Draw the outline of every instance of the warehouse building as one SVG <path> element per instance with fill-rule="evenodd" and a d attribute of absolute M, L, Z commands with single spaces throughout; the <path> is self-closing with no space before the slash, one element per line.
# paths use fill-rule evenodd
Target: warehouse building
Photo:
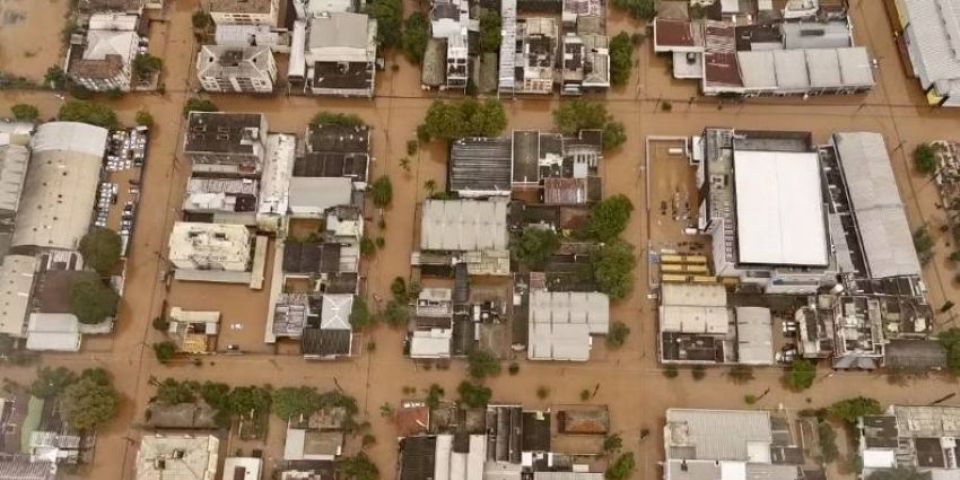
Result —
<path fill-rule="evenodd" d="M 582 361 L 589 360 L 594 335 L 606 335 L 609 330 L 609 297 L 605 294 L 597 292 L 552 292 L 537 289 L 530 292 L 529 307 L 528 359 L 533 360 Z"/>
<path fill-rule="evenodd" d="M 892 5 L 891 14 L 900 34 L 896 39 L 907 55 L 903 62 L 909 61 L 913 71 L 926 95 L 927 102 L 931 105 L 950 107 L 960 106 L 960 59 L 957 55 L 957 40 L 960 36 L 960 11 L 954 2 L 939 0 L 895 0 L 887 3 Z"/>

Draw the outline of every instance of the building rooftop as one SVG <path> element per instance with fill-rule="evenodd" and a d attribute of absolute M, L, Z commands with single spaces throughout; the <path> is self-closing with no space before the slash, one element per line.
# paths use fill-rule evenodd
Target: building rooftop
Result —
<path fill-rule="evenodd" d="M 671 408 L 667 410 L 664 434 L 667 460 L 681 459 L 692 460 L 739 461 L 749 461 L 755 463 L 770 463 L 770 447 L 773 442 L 770 413 L 765 411 L 725 410 L 700 410 Z"/>
<path fill-rule="evenodd" d="M 184 150 L 188 154 L 192 153 L 257 154 L 255 144 L 262 143 L 266 136 L 264 115 L 260 114 L 232 113 L 219 112 L 189 112 L 188 124 Z"/>
<path fill-rule="evenodd" d="M 210 435 L 203 436 L 177 435 L 164 436 L 157 435 L 151 435 L 142 437 L 137 455 L 136 480 L 215 480 L 218 464 L 219 439 Z"/>
<path fill-rule="evenodd" d="M 774 365 L 773 321 L 770 309 L 763 307 L 738 307 L 735 309 L 737 326 L 737 350 L 739 363 L 751 365 Z"/>
<path fill-rule="evenodd" d="M 297 158 L 294 164 L 293 176 L 298 177 L 346 177 L 358 182 L 366 182 L 368 169 L 369 158 L 366 153 L 351 153 L 347 154 L 335 152 L 311 152 L 302 157 Z"/>
<path fill-rule="evenodd" d="M 458 192 L 463 196 L 498 195 L 510 195 L 512 179 L 512 142 L 510 138 L 467 138 L 454 141 L 451 147 L 448 175 L 448 187 L 450 191 Z"/>
<path fill-rule="evenodd" d="M 370 129 L 367 125 L 356 126 L 329 124 L 309 125 L 307 132 L 307 139 L 306 144 L 308 152 L 330 152 L 353 153 L 368 153 L 370 148 Z"/>
<path fill-rule="evenodd" d="M 0 264 L 0 333 L 16 337 L 23 336 L 33 290 L 35 274 L 39 263 L 35 257 L 19 255 L 6 255 Z"/>
<path fill-rule="evenodd" d="M 169 239 L 169 259 L 178 268 L 204 270 L 209 269 L 218 270 L 245 271 L 250 260 L 252 236 L 247 228 L 241 225 L 212 224 L 184 222 L 176 222 Z"/>
<path fill-rule="evenodd" d="M 74 249 L 90 228 L 107 140 L 108 131 L 103 128 L 81 123 L 69 122 L 50 122 L 39 126 L 31 141 L 32 155 L 31 167 L 27 172 L 11 246 L 30 246 L 67 249 Z"/>
<path fill-rule="evenodd" d="M 0 211 L 16 212 L 18 208 L 28 167 L 30 152 L 26 146 L 11 143 L 0 134 Z"/>
<path fill-rule="evenodd" d="M 225 461 L 223 469 L 223 480 L 260 480 L 263 463 L 262 458 L 248 457 L 227 457 Z"/>
<path fill-rule="evenodd" d="M 79 351 L 82 338 L 79 328 L 79 323 L 76 316 L 72 314 L 54 313 L 31 313 L 28 321 L 26 349 L 33 351 L 50 351 L 73 352 Z"/>
<path fill-rule="evenodd" d="M 828 247 L 822 199 L 819 161 L 816 152 L 783 152 L 739 150 L 734 154 L 739 259 L 741 263 L 751 264 L 827 266 L 828 262 Z"/>
<path fill-rule="evenodd" d="M 466 251 L 487 250 L 502 250 L 507 248 L 507 227 L 506 223 L 507 203 L 495 201 L 457 200 L 428 200 L 423 203 L 421 217 L 420 250 Z"/>
<path fill-rule="evenodd" d="M 578 407 L 562 408 L 557 411 L 558 429 L 559 433 L 572 434 L 581 434 L 602 435 L 607 434 L 610 430 L 610 424 L 609 411 L 605 406 Z"/>
<path fill-rule="evenodd" d="M 351 204 L 353 189 L 351 178 L 342 177 L 293 177 L 290 179 L 289 200 L 290 212 L 295 216 L 320 217 L 328 210 L 334 207 Z"/>
<path fill-rule="evenodd" d="M 259 182 L 251 179 L 223 178 L 193 177 L 188 180 L 183 207 L 184 211 L 212 211 L 239 212 L 254 212 L 257 208 L 257 199 L 259 192 Z"/>
<path fill-rule="evenodd" d="M 259 46 L 239 47 L 216 45 L 202 45 L 197 57 L 197 72 L 200 77 L 226 78 L 235 77 L 260 77 L 263 71 L 268 73 L 273 62 L 273 56 L 269 46 Z M 270 75 L 272 79 L 276 75 Z"/>
<path fill-rule="evenodd" d="M 721 284 L 700 284 L 662 283 L 661 288 L 660 330 L 673 332 L 723 334 L 728 332 L 729 314 L 727 308 L 727 301 L 726 290 Z"/>
<path fill-rule="evenodd" d="M 537 290 L 531 292 L 529 306 L 528 359 L 537 360 L 588 361 L 592 342 L 591 334 L 606 334 L 609 327 L 609 299 L 605 294 L 593 292 L 551 292 Z"/>
<path fill-rule="evenodd" d="M 309 274 L 326 273 L 338 273 L 340 269 L 341 244 L 337 243 L 311 242 L 305 242 L 287 241 L 284 246 L 283 271 L 287 273 L 305 273 Z"/>
<path fill-rule="evenodd" d="M 341 431 L 321 431 L 309 429 L 287 428 L 283 456 L 283 460 L 332 460 L 342 452 L 345 434 Z"/>
<path fill-rule="evenodd" d="M 91 13 L 105 12 L 109 11 L 130 12 L 140 12 L 144 4 L 144 0 L 79 0 L 77 4 L 78 9 L 82 12 Z"/>
<path fill-rule="evenodd" d="M 325 294 L 323 297 L 320 328 L 327 330 L 351 330 L 350 318 L 355 296 L 347 294 Z"/>
<path fill-rule="evenodd" d="M 150 428 L 161 429 L 218 429 L 216 418 L 218 412 L 204 402 L 187 402 L 171 405 L 158 402 L 151 402 L 147 407 L 145 413 L 145 425 Z"/>
<path fill-rule="evenodd" d="M 909 21 L 911 25 L 922 28 L 910 28 L 910 43 L 915 46 L 910 52 L 910 59 L 913 64 L 913 69 L 920 78 L 921 84 L 925 89 L 934 86 L 941 95 L 960 93 L 960 59 L 955 52 L 960 51 L 960 10 L 952 0 L 905 0 L 897 4 L 903 9 L 904 21 Z"/>
<path fill-rule="evenodd" d="M 208 10 L 212 12 L 235 13 L 269 13 L 272 8 L 272 3 L 276 0 L 203 0 Z"/>

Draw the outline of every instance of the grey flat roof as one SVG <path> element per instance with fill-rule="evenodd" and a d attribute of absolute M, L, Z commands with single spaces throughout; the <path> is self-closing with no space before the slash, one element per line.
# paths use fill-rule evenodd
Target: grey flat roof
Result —
<path fill-rule="evenodd" d="M 451 146 L 448 187 L 452 191 L 510 192 L 512 183 L 512 142 L 510 138 L 466 138 L 457 140 Z"/>
<path fill-rule="evenodd" d="M 743 461 L 750 459 L 756 461 L 761 459 L 751 459 L 750 453 L 754 453 L 750 445 L 766 445 L 766 452 L 769 457 L 769 447 L 773 440 L 769 412 L 763 411 L 728 410 L 668 409 L 666 414 L 665 443 L 668 447 L 666 453 L 666 459 L 738 460 Z"/>
<path fill-rule="evenodd" d="M 784 22 L 780 24 L 783 35 L 785 49 L 805 49 L 841 48 L 851 46 L 851 31 L 846 21 L 840 19 L 839 21 L 817 22 Z"/>
<path fill-rule="evenodd" d="M 774 364 L 772 318 L 770 309 L 762 307 L 736 307 L 738 361 L 743 364 L 756 365 L 770 365 Z"/>
<path fill-rule="evenodd" d="M 328 209 L 337 206 L 350 204 L 353 189 L 351 179 L 344 177 L 291 177 L 289 188 L 289 207 L 293 214 L 319 215 Z"/>
<path fill-rule="evenodd" d="M 188 153 L 195 152 L 208 152 L 250 154 L 254 153 L 254 141 L 261 141 L 266 135 L 267 131 L 260 131 L 263 121 L 263 115 L 250 113 L 204 112 L 193 111 L 189 113 L 184 151 Z"/>
<path fill-rule="evenodd" d="M 882 134 L 872 132 L 843 132 L 834 134 L 833 141 L 837 149 L 840 163 L 851 204 L 860 232 L 861 242 L 870 276 L 876 278 L 900 275 L 920 275 L 921 269 L 912 238 L 912 233 L 905 214 Z"/>
<path fill-rule="evenodd" d="M 423 203 L 421 219 L 420 249 L 427 250 L 469 251 L 492 249 L 502 250 L 507 248 L 507 202 L 466 200 L 428 200 Z"/>

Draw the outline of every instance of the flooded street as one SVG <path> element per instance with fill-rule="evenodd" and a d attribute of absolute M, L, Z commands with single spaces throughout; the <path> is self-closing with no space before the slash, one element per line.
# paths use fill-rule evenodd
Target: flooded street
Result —
<path fill-rule="evenodd" d="M 180 109 L 191 93 L 193 39 L 190 20 L 196 1 L 170 1 L 162 22 L 153 22 L 151 52 L 165 59 L 165 94 L 135 95 L 105 103 L 116 109 L 122 121 L 131 122 L 139 109 L 150 111 L 156 120 L 146 164 L 140 212 L 130 252 L 126 290 L 119 312 L 118 330 L 111 340 L 73 355 L 44 355 L 44 364 L 81 368 L 101 366 L 111 370 L 124 399 L 116 419 L 100 436 L 89 479 L 130 479 L 144 408 L 153 393 L 149 378 L 213 379 L 233 384 L 269 383 L 275 387 L 305 384 L 328 390 L 338 385 L 357 399 L 379 442 L 368 450 L 386 479 L 393 478 L 396 462 L 395 428 L 378 413 L 382 403 L 398 404 L 407 385 L 423 390 L 434 382 L 444 386 L 450 398 L 465 374 L 463 362 L 454 362 L 449 370 L 423 370 L 402 355 L 402 332 L 383 326 L 365 336 L 359 344 L 375 343 L 376 350 L 348 360 L 329 363 L 309 363 L 294 355 L 272 355 L 267 347 L 244 356 L 211 356 L 201 364 L 158 365 L 150 345 L 162 338 L 149 324 L 166 300 L 190 308 L 231 311 L 249 318 L 235 334 L 238 342 L 255 343 L 265 306 L 264 293 L 243 288 L 175 284 L 169 291 L 162 282 L 168 232 L 177 217 L 189 168 L 181 158 L 183 116 Z M 956 266 L 945 257 L 954 249 L 936 227 L 944 221 L 934 184 L 913 172 L 909 155 L 915 145 L 934 139 L 958 139 L 960 112 L 925 108 L 916 82 L 904 76 L 881 2 L 861 1 L 853 9 L 856 37 L 879 60 L 878 85 L 868 96 L 762 99 L 741 104 L 723 104 L 696 96 L 697 84 L 670 79 L 664 58 L 654 56 L 649 40 L 635 52 L 637 65 L 628 84 L 605 97 L 611 114 L 625 125 L 628 139 L 623 147 L 606 155 L 601 166 L 605 195 L 627 194 L 636 208 L 625 236 L 642 260 L 648 236 L 647 210 L 660 208 L 645 204 L 644 146 L 647 135 L 694 135 L 706 126 L 813 131 L 815 142 L 825 142 L 832 131 L 873 130 L 885 135 L 911 226 L 928 225 L 937 242 L 937 255 L 923 271 L 934 307 L 957 297 Z M 910 386 L 891 386 L 882 376 L 860 373 L 822 374 L 811 390 L 797 395 L 780 388 L 780 369 L 758 369 L 757 380 L 745 386 L 732 384 L 719 370 L 709 370 L 705 379 L 695 382 L 685 370 L 675 379 L 665 379 L 656 362 L 654 302 L 648 299 L 646 265 L 641 261 L 636 272 L 636 290 L 625 299 L 613 304 L 612 319 L 626 322 L 632 332 L 624 348 L 611 352 L 598 340 L 588 364 L 534 363 L 522 361 L 519 375 L 490 379 L 495 401 L 518 402 L 534 407 L 577 401 L 580 390 L 599 387 L 595 402 L 609 404 L 614 428 L 623 435 L 625 447 L 636 451 L 641 470 L 634 478 L 658 478 L 657 462 L 663 457 L 661 428 L 666 407 L 745 408 L 744 395 L 772 391 L 753 408 L 809 408 L 866 392 L 885 403 L 926 403 L 957 389 L 956 381 L 938 376 L 915 380 Z M 373 127 L 372 177 L 390 175 L 393 183 L 393 204 L 384 211 L 386 246 L 364 265 L 366 295 L 390 297 L 389 284 L 395 276 L 407 277 L 416 229 L 415 207 L 426 195 L 425 180 L 445 185 L 447 150 L 438 141 L 421 147 L 406 172 L 399 162 L 434 96 L 419 89 L 418 71 L 404 60 L 391 58 L 386 71 L 377 73 L 378 96 L 375 100 L 290 97 L 211 96 L 222 111 L 266 113 L 271 131 L 302 134 L 310 118 L 321 110 L 356 114 Z M 556 98 L 503 99 L 511 128 L 551 128 L 551 111 L 560 100 Z M 61 102 L 52 92 L 0 92 L 0 115 L 5 116 L 14 103 L 32 103 L 40 109 L 42 119 L 54 116 Z M 273 422 L 265 454 L 269 472 L 283 448 L 283 430 Z M 612 11 L 608 32 L 636 31 L 641 24 Z M 0 0 L 0 8 L 35 4 L 61 9 L 66 0 Z M 7 71 L 11 52 L 7 25 L 0 29 L 0 70 Z M 28 383 L 35 369 L 5 367 L 0 377 Z M 650 178 L 660 192 L 680 180 Z M 26 62 L 42 73 L 52 62 L 41 64 L 38 54 Z M 540 384 L 550 387 L 550 397 L 541 401 L 535 393 Z M 52 22 L 63 17 L 50 13 L 26 20 Z M 54 46 L 47 37 L 17 44 Z M 640 443 L 639 431 L 648 427 L 653 434 Z M 672 112 L 663 112 L 663 102 L 672 102 Z M 355 439 L 348 447 L 349 453 L 360 447 Z M 60 29 L 40 25 L 45 33 Z M 16 68 L 27 66 L 16 56 Z M 375 221 L 366 226 L 376 232 Z"/>
<path fill-rule="evenodd" d="M 0 0 L 0 73 L 23 77 L 35 82 L 41 81 L 47 69 L 60 63 L 63 52 L 61 33 L 66 21 L 65 17 L 68 10 L 69 0 Z"/>

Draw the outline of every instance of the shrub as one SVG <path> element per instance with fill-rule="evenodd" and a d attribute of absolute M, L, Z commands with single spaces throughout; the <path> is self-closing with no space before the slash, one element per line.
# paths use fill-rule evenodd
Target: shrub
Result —
<path fill-rule="evenodd" d="M 697 381 L 702 380 L 706 375 L 706 371 L 704 365 L 695 365 L 691 371 L 692 378 Z"/>
<path fill-rule="evenodd" d="M 625 343 L 631 331 L 629 327 L 624 322 L 616 321 L 611 323 L 609 332 L 606 339 L 607 344 L 609 347 L 614 349 L 622 347 Z"/>
<path fill-rule="evenodd" d="M 139 110 L 136 114 L 135 120 L 138 125 L 149 127 L 152 127 L 154 123 L 154 118 L 149 112 L 144 110 Z"/>
<path fill-rule="evenodd" d="M 183 108 L 183 114 L 185 118 L 188 117 L 190 112 L 215 112 L 220 110 L 211 100 L 193 97 L 193 98 L 188 99 Z"/>
<path fill-rule="evenodd" d="M 58 115 L 59 120 L 85 123 L 106 128 L 115 128 L 120 124 L 114 111 L 103 105 L 98 104 L 85 100 L 69 100 L 60 109 Z"/>
<path fill-rule="evenodd" d="M 429 24 L 426 17 L 420 12 L 414 12 L 406 19 L 405 26 L 402 36 L 402 47 L 405 55 L 409 61 L 418 65 L 422 63 L 426 48 L 430 37 Z"/>
<path fill-rule="evenodd" d="M 511 362 L 508 367 L 508 373 L 511 375 L 516 375 L 520 372 L 520 367 L 518 363 L 516 362 Z"/>
<path fill-rule="evenodd" d="M 633 63 L 632 55 L 634 46 L 630 36 L 627 32 L 621 32 L 609 40 L 609 45 L 610 67 L 610 79 L 612 84 L 616 86 L 624 85 L 629 79 Z"/>
<path fill-rule="evenodd" d="M 754 375 L 753 368 L 748 365 L 734 365 L 727 374 L 733 383 L 742 384 L 747 383 L 755 378 Z"/>
<path fill-rule="evenodd" d="M 671 379 L 676 378 L 679 374 L 677 367 L 673 365 L 667 365 L 662 371 L 663 375 L 667 378 Z"/>
<path fill-rule="evenodd" d="M 479 21 L 480 35 L 479 39 L 481 52 L 488 53 L 498 53 L 500 48 L 501 39 L 502 21 L 498 11 L 494 10 L 486 10 L 480 16 Z"/>
<path fill-rule="evenodd" d="M 152 327 L 156 330 L 163 332 L 167 332 L 169 328 L 170 323 L 167 318 L 161 315 L 156 317 L 152 321 Z"/>
<path fill-rule="evenodd" d="M 19 121 L 32 122 L 36 120 L 39 116 L 39 111 L 34 105 L 22 104 L 17 104 L 11 107 L 11 112 L 14 118 Z"/>
<path fill-rule="evenodd" d="M 757 400 L 757 399 L 756 395 L 752 394 L 748 394 L 744 396 L 744 400 L 746 404 L 751 405 L 755 404 Z"/>
<path fill-rule="evenodd" d="M 469 352 L 467 356 L 468 368 L 468 372 L 471 377 L 477 379 L 482 379 L 489 376 L 499 375 L 501 368 L 500 361 L 491 353 L 485 350 L 478 349 Z"/>
<path fill-rule="evenodd" d="M 165 341 L 153 344 L 153 349 L 157 360 L 161 363 L 166 363 L 173 358 L 176 353 L 177 347 L 172 341 Z"/>
<path fill-rule="evenodd" d="M 392 188 L 392 183 L 389 177 L 384 175 L 376 179 L 371 186 L 371 193 L 374 205 L 380 208 L 386 208 L 391 204 L 393 191 Z"/>
<path fill-rule="evenodd" d="M 914 167 L 920 174 L 930 174 L 934 172 L 936 168 L 936 153 L 934 148 L 928 143 L 918 145 L 913 152 Z"/>
<path fill-rule="evenodd" d="M 811 387 L 816 377 L 816 366 L 808 360 L 802 359 L 797 359 L 792 362 L 790 366 L 786 371 L 783 379 L 785 384 L 791 389 L 795 391 L 801 391 Z"/>
<path fill-rule="evenodd" d="M 326 125 L 333 125 L 357 127 L 363 126 L 364 124 L 363 120 L 357 115 L 353 114 L 337 113 L 325 111 L 322 111 L 313 116 L 310 122 L 311 126 Z"/>
<path fill-rule="evenodd" d="M 459 396 L 459 402 L 470 408 L 481 408 L 486 406 L 489 402 L 492 396 L 492 390 L 487 387 L 466 381 L 462 381 L 457 389 Z"/>
<path fill-rule="evenodd" d="M 537 398 L 541 400 L 545 400 L 549 395 L 550 391 L 549 387 L 541 385 L 537 388 L 536 392 Z"/>

